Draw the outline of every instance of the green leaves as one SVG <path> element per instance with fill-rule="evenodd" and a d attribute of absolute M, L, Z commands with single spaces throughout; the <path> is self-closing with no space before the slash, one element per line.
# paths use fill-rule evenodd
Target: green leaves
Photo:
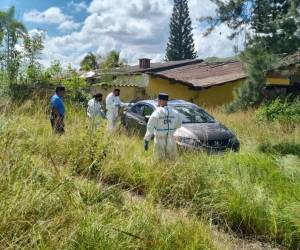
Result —
<path fill-rule="evenodd" d="M 0 47 L 3 46 L 4 48 L 3 52 L 0 58 L 6 74 L 9 85 L 16 83 L 19 71 L 20 63 L 21 58 L 20 53 L 16 48 L 17 43 L 21 39 L 25 39 L 27 34 L 27 30 L 24 24 L 15 18 L 15 6 L 11 6 L 6 12 L 0 12 Z M 4 40 L 4 45 L 3 43 Z"/>
<path fill-rule="evenodd" d="M 189 59 L 193 59 L 197 57 L 192 31 L 192 22 L 189 15 L 189 10 L 187 0 L 175 0 L 174 5 L 173 12 L 170 23 L 170 34 L 169 41 L 167 45 L 166 54 L 166 61 L 173 61 Z"/>
<path fill-rule="evenodd" d="M 91 52 L 87 54 L 80 63 L 80 66 L 82 70 L 86 71 L 95 70 L 97 69 L 99 65 L 98 66 L 97 58 L 96 54 L 95 54 Z"/>

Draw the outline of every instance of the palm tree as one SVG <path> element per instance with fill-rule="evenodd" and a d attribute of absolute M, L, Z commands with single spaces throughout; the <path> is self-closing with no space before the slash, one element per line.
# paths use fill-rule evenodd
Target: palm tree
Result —
<path fill-rule="evenodd" d="M 97 55 L 91 52 L 89 52 L 83 59 L 80 63 L 81 69 L 85 71 L 94 70 L 96 70 L 98 67 L 98 60 Z"/>
<path fill-rule="evenodd" d="M 122 60 L 120 56 L 120 52 L 113 50 L 108 53 L 104 61 L 102 62 L 101 67 L 101 68 L 105 70 L 105 69 L 109 69 L 121 67 L 125 65 L 126 65 L 126 61 Z"/>
<path fill-rule="evenodd" d="M 19 52 L 15 49 L 19 39 L 25 39 L 27 35 L 27 30 L 24 24 L 15 18 L 15 6 L 11 6 L 6 12 L 0 12 L 0 39 L 1 45 L 4 40 L 4 53 L 3 57 L 4 59 L 4 63 L 8 76 L 9 83 L 13 83 L 16 78 L 18 72 L 19 66 Z"/>

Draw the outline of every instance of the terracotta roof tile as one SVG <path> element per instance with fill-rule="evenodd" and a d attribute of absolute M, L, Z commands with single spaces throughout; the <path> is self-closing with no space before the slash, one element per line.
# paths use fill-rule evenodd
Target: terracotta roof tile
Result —
<path fill-rule="evenodd" d="M 233 81 L 246 78 L 247 76 L 244 70 L 242 62 L 238 61 L 229 61 L 225 62 L 207 63 L 205 62 L 183 66 L 167 70 L 163 70 L 155 72 L 150 72 L 150 74 L 158 76 L 174 81 L 184 83 L 192 87 L 200 88 L 204 88 L 222 84 Z"/>

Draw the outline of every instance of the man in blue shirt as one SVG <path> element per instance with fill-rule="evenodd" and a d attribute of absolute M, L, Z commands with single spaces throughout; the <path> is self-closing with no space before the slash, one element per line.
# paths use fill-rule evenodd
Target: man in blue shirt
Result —
<path fill-rule="evenodd" d="M 55 133 L 62 134 L 65 132 L 64 125 L 64 121 L 63 123 L 65 112 L 65 108 L 64 104 L 63 99 L 64 96 L 66 91 L 64 86 L 57 86 L 56 88 L 56 92 L 51 98 L 50 106 L 51 110 L 50 121 L 51 121 L 51 125 Z"/>

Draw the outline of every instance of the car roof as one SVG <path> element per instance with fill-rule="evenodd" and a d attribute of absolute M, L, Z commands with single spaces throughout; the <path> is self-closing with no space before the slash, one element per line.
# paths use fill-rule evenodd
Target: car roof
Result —
<path fill-rule="evenodd" d="M 172 106 L 181 105 L 195 105 L 195 104 L 182 100 L 176 99 L 172 99 L 168 101 L 168 105 Z M 136 103 L 137 104 L 142 103 L 149 104 L 155 107 L 159 106 L 158 105 L 158 100 L 156 99 L 154 100 L 143 100 Z"/>

